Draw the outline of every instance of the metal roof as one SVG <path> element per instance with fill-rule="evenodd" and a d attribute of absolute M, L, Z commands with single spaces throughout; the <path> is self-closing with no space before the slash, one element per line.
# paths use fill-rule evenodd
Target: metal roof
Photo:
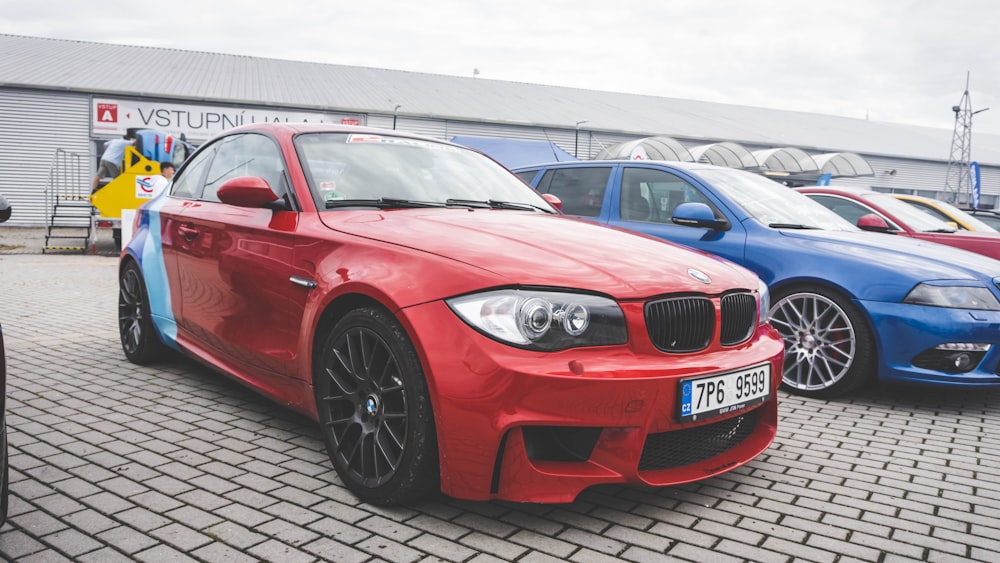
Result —
<path fill-rule="evenodd" d="M 727 141 L 773 147 L 793 146 L 822 152 L 853 151 L 861 154 L 948 161 L 953 130 L 871 121 L 863 119 L 690 100 L 384 69 L 294 61 L 150 47 L 120 45 L 0 34 L 0 87 L 38 88 L 101 94 L 367 113 L 392 114 L 396 105 L 401 104 L 399 115 L 503 124 L 573 129 L 581 119 L 587 119 L 588 131 L 622 133 L 640 136 L 665 136 L 694 141 Z M 1000 135 L 976 135 L 976 161 L 1000 165 Z"/>

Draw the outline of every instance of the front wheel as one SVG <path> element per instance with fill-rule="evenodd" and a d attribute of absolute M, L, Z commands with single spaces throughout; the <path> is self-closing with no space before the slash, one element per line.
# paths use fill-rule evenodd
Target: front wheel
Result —
<path fill-rule="evenodd" d="M 363 308 L 348 313 L 335 326 L 323 342 L 314 371 L 316 398 L 322 433 L 331 461 L 344 484 L 362 500 L 378 504 L 393 504 L 426 496 L 439 489 L 439 474 L 435 431 L 431 406 L 423 372 L 414 349 L 401 325 L 386 311 L 376 308 Z"/>
<path fill-rule="evenodd" d="M 790 288 L 777 293 L 769 313 L 771 323 L 783 337 L 785 343 L 783 387 L 795 394 L 819 397 L 833 397 L 854 391 L 869 380 L 875 368 L 874 355 L 875 346 L 872 333 L 857 307 L 838 293 L 819 287 Z"/>
<path fill-rule="evenodd" d="M 151 314 L 147 290 L 141 273 L 137 265 L 130 261 L 121 271 L 119 281 L 119 327 L 121 344 L 126 357 L 135 364 L 144 365 L 162 358 L 167 349 L 161 342 L 155 331 Z"/>

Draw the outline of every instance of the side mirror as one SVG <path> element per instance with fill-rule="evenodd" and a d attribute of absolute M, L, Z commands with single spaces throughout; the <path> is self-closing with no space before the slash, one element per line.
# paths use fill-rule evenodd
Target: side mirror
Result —
<path fill-rule="evenodd" d="M 686 226 L 712 229 L 713 230 L 726 231 L 732 228 L 729 220 L 716 218 L 711 208 L 707 204 L 696 202 L 691 202 L 678 205 L 675 209 L 671 220 L 676 224 Z"/>
<path fill-rule="evenodd" d="M 256 176 L 242 176 L 228 179 L 218 188 L 217 195 L 222 203 L 241 207 L 254 208 L 263 208 L 279 200 L 279 196 L 275 193 L 264 179 Z"/>
<path fill-rule="evenodd" d="M 562 202 L 560 198 L 550 193 L 541 194 L 544 200 L 555 208 L 560 212 L 562 212 L 563 206 Z"/>
<path fill-rule="evenodd" d="M 891 232 L 892 230 L 888 223 L 880 216 L 874 213 L 870 213 L 864 215 L 859 218 L 856 225 L 861 229 L 865 231 L 885 233 Z"/>

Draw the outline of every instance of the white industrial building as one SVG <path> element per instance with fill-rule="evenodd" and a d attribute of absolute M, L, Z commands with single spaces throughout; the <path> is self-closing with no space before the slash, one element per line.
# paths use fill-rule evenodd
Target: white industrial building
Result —
<path fill-rule="evenodd" d="M 344 123 L 400 129 L 449 140 L 455 137 L 497 137 L 551 142 L 584 160 L 636 150 L 642 138 L 657 137 L 650 150 L 664 144 L 696 160 L 736 162 L 753 154 L 758 169 L 795 176 L 795 158 L 809 157 L 820 169 L 841 176 L 843 165 L 861 163 L 864 175 L 840 177 L 837 182 L 932 196 L 943 193 L 954 131 L 835 116 L 687 100 L 472 78 L 179 50 L 50 39 L 0 34 L 0 191 L 16 209 L 9 226 L 44 226 L 46 219 L 46 198 L 57 153 L 81 159 L 81 171 L 70 180 L 89 187 L 103 141 L 122 135 L 127 127 L 145 127 L 162 130 L 197 144 L 230 127 L 257 121 L 306 121 Z M 1000 135 L 975 134 L 971 157 L 981 165 L 983 207 L 996 207 L 1000 190 Z"/>

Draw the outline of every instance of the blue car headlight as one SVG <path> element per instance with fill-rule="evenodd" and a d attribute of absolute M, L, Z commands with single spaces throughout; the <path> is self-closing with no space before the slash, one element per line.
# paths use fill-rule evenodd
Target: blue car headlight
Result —
<path fill-rule="evenodd" d="M 594 295 L 564 292 L 514 289 L 503 289 L 461 296 L 446 300 L 447 304 L 463 321 L 492 339 L 515 346 L 542 351 L 554 351 L 585 346 L 618 345 L 628 342 L 624 314 L 616 302 L 608 298 Z"/>
<path fill-rule="evenodd" d="M 1000 311 L 1000 303 L 988 288 L 980 286 L 934 285 L 922 283 L 914 287 L 904 299 L 904 303 L 927 306 L 962 309 Z"/>

